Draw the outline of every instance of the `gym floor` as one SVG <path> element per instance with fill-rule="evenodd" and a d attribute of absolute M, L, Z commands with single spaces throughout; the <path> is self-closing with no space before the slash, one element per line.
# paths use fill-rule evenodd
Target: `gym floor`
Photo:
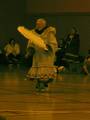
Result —
<path fill-rule="evenodd" d="M 0 116 L 4 116 L 6 119 L 7 120 L 90 120 L 90 76 L 80 75 L 82 74 L 70 73 L 58 74 L 57 76 L 57 80 L 49 84 L 49 88 L 48 91 L 42 92 L 37 92 L 35 88 L 36 81 L 27 80 L 26 81 L 25 76 L 27 69 L 23 67 L 21 68 L 13 68 L 12 70 L 7 67 L 2 67 L 0 66 L 1 67 L 0 70 Z"/>

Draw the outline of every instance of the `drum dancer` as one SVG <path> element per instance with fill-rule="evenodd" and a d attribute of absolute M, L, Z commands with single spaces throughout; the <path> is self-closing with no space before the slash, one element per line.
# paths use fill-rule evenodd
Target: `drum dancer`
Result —
<path fill-rule="evenodd" d="M 56 75 L 56 67 L 54 65 L 55 57 L 55 53 L 57 49 L 57 41 L 55 36 L 56 32 L 56 29 L 55 28 L 51 26 L 47 26 L 46 20 L 42 18 L 36 20 L 36 24 L 35 29 L 31 30 L 26 29 L 25 27 L 21 26 L 18 27 L 18 31 L 22 34 L 28 39 L 28 43 L 27 47 L 29 48 L 31 48 L 29 47 L 34 48 L 33 62 L 32 65 L 31 69 L 29 70 L 27 76 L 30 78 L 28 79 L 32 79 L 32 78 L 37 80 L 36 88 L 39 90 L 44 90 L 48 87 L 48 83 L 54 79 L 55 79 Z"/>

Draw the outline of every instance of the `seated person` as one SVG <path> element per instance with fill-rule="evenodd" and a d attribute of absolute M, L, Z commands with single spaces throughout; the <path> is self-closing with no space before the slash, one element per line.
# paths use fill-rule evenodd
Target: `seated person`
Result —
<path fill-rule="evenodd" d="M 85 58 L 83 68 L 83 72 L 87 75 L 89 75 L 90 73 L 90 49 L 88 52 L 89 55 Z"/>
<path fill-rule="evenodd" d="M 17 64 L 19 60 L 20 56 L 20 47 L 18 43 L 16 43 L 16 42 L 13 38 L 11 39 L 10 39 L 9 43 L 4 47 L 5 55 L 7 59 L 8 63 L 15 64 Z"/>
<path fill-rule="evenodd" d="M 80 47 L 80 41 L 79 34 L 74 26 L 71 30 L 71 31 L 68 35 L 66 39 L 66 43 L 65 48 L 66 48 L 66 52 L 69 53 L 76 55 L 80 54 L 79 53 Z"/>
<path fill-rule="evenodd" d="M 80 40 L 79 33 L 78 33 L 76 28 L 74 27 L 73 26 L 70 32 L 67 36 L 64 43 L 64 55 L 62 59 L 65 65 L 65 67 L 66 67 L 72 71 L 72 65 L 71 65 L 72 63 L 74 67 L 75 66 L 74 63 L 79 62 L 79 58 L 80 44 Z"/>

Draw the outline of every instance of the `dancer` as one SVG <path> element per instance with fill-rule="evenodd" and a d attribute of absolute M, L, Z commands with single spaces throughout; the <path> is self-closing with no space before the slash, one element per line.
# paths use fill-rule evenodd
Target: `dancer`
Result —
<path fill-rule="evenodd" d="M 37 80 L 36 88 L 39 90 L 44 90 L 48 87 L 48 83 L 54 79 L 55 79 L 56 75 L 56 67 L 54 65 L 55 57 L 55 53 L 57 49 L 57 41 L 55 36 L 56 32 L 56 29 L 55 28 L 51 26 L 47 26 L 46 20 L 42 18 L 36 20 L 36 24 L 35 29 L 31 30 L 26 29 L 25 27 L 21 26 L 18 27 L 18 31 L 22 34 L 28 39 L 28 43 L 27 48 L 33 47 L 34 49 L 33 61 L 32 66 L 28 72 L 27 77 L 28 75 L 29 79 L 33 79 L 32 78 Z M 29 37 L 29 33 L 30 31 L 30 35 Z"/>

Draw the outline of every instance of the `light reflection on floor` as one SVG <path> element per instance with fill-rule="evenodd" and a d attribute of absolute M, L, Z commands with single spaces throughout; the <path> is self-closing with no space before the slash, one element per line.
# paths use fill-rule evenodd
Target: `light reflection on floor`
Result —
<path fill-rule="evenodd" d="M 90 120 L 90 76 L 86 76 L 78 74 L 60 74 L 57 76 L 57 80 L 50 84 L 49 86 L 49 90 L 46 92 L 36 92 L 35 87 L 36 81 L 25 80 L 25 72 L 27 72 L 23 69 L 18 69 L 16 68 L 12 70 L 10 70 L 7 68 L 5 69 L 1 69 L 0 74 L 0 114 L 1 116 L 5 116 L 7 120 Z"/>

